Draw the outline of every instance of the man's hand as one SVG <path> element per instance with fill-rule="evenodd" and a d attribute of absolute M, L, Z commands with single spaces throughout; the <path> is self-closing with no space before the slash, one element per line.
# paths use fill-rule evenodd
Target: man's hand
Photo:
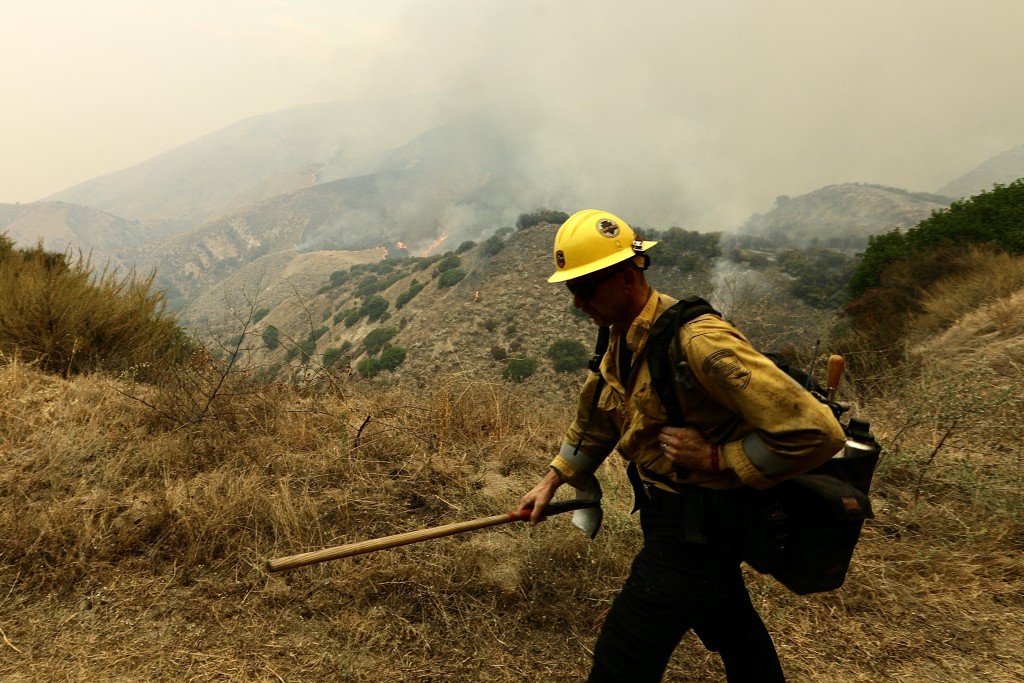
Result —
<path fill-rule="evenodd" d="M 543 479 L 521 498 L 519 510 L 533 509 L 530 516 L 530 525 L 534 526 L 543 520 L 543 509 L 552 499 L 555 493 L 563 481 L 554 469 L 550 469 Z"/>
<path fill-rule="evenodd" d="M 719 461 L 717 449 L 711 445 L 698 430 L 688 427 L 677 427 L 665 426 L 660 431 L 659 436 L 660 446 L 663 453 L 678 466 L 684 469 L 698 471 L 720 471 L 722 465 Z"/>

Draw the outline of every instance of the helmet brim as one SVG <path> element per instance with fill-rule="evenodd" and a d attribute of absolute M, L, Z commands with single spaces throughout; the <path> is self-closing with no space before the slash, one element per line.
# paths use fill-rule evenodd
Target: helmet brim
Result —
<path fill-rule="evenodd" d="M 642 241 L 641 251 L 623 250 L 589 263 L 572 268 L 558 271 L 548 278 L 547 283 L 559 283 L 585 276 L 624 262 L 637 256 L 641 256 L 657 243 L 657 241 Z"/>

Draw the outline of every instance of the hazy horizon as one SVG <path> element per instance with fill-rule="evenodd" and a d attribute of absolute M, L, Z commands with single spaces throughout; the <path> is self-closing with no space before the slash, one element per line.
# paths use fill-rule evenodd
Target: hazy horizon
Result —
<path fill-rule="evenodd" d="M 271 0 L 147 4 L 113 0 L 90 6 L 69 0 L 46 1 L 7 8 L 0 32 L 0 56 L 8 66 L 2 90 L 9 105 L 0 112 L 0 203 L 34 202 L 80 183 L 136 164 L 246 118 L 317 102 L 450 92 L 515 93 L 518 116 L 546 157 L 536 170 L 540 178 L 571 178 L 591 203 L 656 222 L 684 212 L 694 228 L 725 228 L 771 206 L 776 195 L 799 195 L 836 182 L 866 182 L 930 193 L 996 155 L 1024 142 L 1024 90 L 1018 66 L 1024 47 L 1016 33 L 1024 21 L 1024 3 L 991 0 L 969 5 L 949 0 L 869 1 L 838 7 L 808 0 L 651 3 L 434 0 L 323 2 Z"/>

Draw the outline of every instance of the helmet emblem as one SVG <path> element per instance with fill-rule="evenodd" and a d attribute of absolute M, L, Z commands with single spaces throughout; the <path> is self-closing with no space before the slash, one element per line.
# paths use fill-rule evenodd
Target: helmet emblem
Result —
<path fill-rule="evenodd" d="M 558 250 L 555 255 L 556 263 L 557 267 L 560 269 L 564 268 L 566 264 L 564 252 L 562 250 Z"/>
<path fill-rule="evenodd" d="M 598 220 L 597 227 L 598 232 L 603 236 L 607 238 L 614 238 L 618 237 L 620 230 L 619 226 L 613 221 L 606 218 Z"/>

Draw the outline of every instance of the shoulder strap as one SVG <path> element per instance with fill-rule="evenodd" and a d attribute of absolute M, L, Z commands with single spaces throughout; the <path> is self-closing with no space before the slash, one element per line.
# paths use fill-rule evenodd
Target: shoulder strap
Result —
<path fill-rule="evenodd" d="M 660 316 L 652 327 L 646 349 L 647 362 L 650 370 L 652 384 L 659 396 L 668 416 L 670 424 L 683 427 L 685 421 L 675 388 L 675 384 L 680 384 L 686 389 L 693 389 L 688 365 L 679 340 L 679 328 L 698 317 L 707 314 L 722 315 L 705 300 L 695 295 L 681 300 Z M 677 359 L 674 367 L 670 355 L 670 347 L 674 347 Z"/>
<path fill-rule="evenodd" d="M 578 454 L 591 421 L 598 405 L 601 393 L 604 387 L 604 379 L 600 372 L 600 364 L 609 344 L 610 330 L 609 326 L 601 326 L 598 331 L 594 355 L 588 363 L 588 368 L 597 375 L 597 383 L 591 403 L 587 422 L 574 449 L 573 455 Z"/>

